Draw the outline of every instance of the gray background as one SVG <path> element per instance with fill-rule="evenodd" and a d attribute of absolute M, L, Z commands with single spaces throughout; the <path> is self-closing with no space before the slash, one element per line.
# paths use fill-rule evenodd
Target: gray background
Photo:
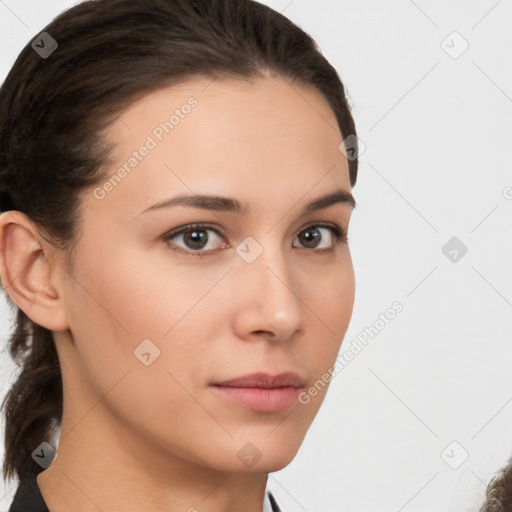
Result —
<path fill-rule="evenodd" d="M 366 147 L 361 155 L 358 182 L 353 191 L 360 207 L 354 212 L 349 235 L 356 275 L 356 299 L 352 321 L 340 352 L 347 350 L 352 340 L 375 322 L 397 300 L 404 307 L 334 378 L 324 404 L 296 458 L 288 467 L 269 476 L 269 484 L 284 512 L 318 511 L 363 512 L 477 511 L 488 479 L 512 455 L 512 180 L 511 161 L 512 111 L 512 1 L 371 0 L 349 1 L 266 0 L 266 4 L 280 11 L 311 34 L 346 83 L 360 139 Z M 22 47 L 33 39 L 56 14 L 77 2 L 0 0 L 1 77 L 2 81 Z M 5 348 L 0 354 L 2 396 L 16 373 Z M 454 262 L 441 249 L 454 236 L 469 249 Z M 5 347 L 12 317 L 2 297 L 0 340 Z M 0 490 L 0 509 L 6 511 L 16 487 L 12 481 Z"/>

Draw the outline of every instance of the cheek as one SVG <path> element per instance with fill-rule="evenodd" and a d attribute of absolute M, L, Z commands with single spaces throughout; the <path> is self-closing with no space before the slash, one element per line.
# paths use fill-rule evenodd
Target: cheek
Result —
<path fill-rule="evenodd" d="M 306 281 L 302 284 L 303 298 L 306 305 L 305 312 L 310 316 L 311 326 L 315 325 L 315 330 L 322 330 L 324 334 L 317 339 L 323 339 L 331 346 L 333 337 L 340 342 L 345 334 L 351 319 L 355 295 L 355 280 L 351 257 L 347 248 L 339 262 L 334 265 L 319 266 L 315 273 L 315 279 Z"/>
<path fill-rule="evenodd" d="M 311 377 L 306 387 L 304 398 L 299 406 L 309 410 L 310 419 L 315 415 L 324 399 L 328 388 L 336 371 L 336 360 L 351 319 L 355 294 L 355 281 L 352 263 L 349 252 L 347 248 L 339 265 L 327 267 L 316 274 L 315 286 L 311 283 L 303 285 L 304 301 L 309 307 L 304 309 L 309 319 L 308 325 L 309 333 L 306 337 L 308 341 L 308 345 L 302 345 L 303 350 L 302 354 L 304 367 L 309 368 Z"/>
<path fill-rule="evenodd" d="M 114 377 L 119 378 L 127 369 L 158 368 L 162 379 L 170 379 L 164 368 L 185 372 L 184 367 L 194 368 L 200 364 L 203 347 L 200 343 L 191 343 L 190 340 L 208 338 L 205 334 L 210 318 L 221 314 L 212 309 L 220 303 L 213 304 L 205 294 L 219 279 L 218 272 L 204 271 L 199 279 L 193 269 L 186 272 L 161 256 L 152 259 L 148 252 L 129 247 L 121 248 L 120 244 L 101 245 L 101 252 L 95 251 L 95 257 L 81 263 L 78 269 L 77 284 L 73 292 L 73 309 L 70 313 L 73 334 L 80 340 L 77 346 L 80 358 L 94 375 L 94 381 L 102 383 L 103 388 L 108 387 Z"/>
<path fill-rule="evenodd" d="M 107 418 L 110 412 L 139 431 L 162 439 L 174 439 L 181 432 L 190 433 L 191 425 L 203 425 L 208 417 L 192 398 L 201 382 L 201 347 L 187 342 L 191 338 L 198 337 L 199 333 L 194 331 L 191 319 L 198 323 L 196 317 L 186 314 L 204 292 L 205 284 L 185 282 L 168 268 L 167 274 L 157 276 L 151 264 L 137 257 L 136 251 L 127 251 L 124 255 L 110 252 L 109 257 L 98 255 L 98 261 L 105 261 L 101 267 L 81 265 L 76 279 L 83 285 L 76 285 L 70 315 L 73 321 L 71 327 L 75 340 L 77 372 L 84 378 L 83 386 L 92 392 L 91 404 L 99 400 L 100 406 L 94 414 L 104 414 Z M 196 375 L 196 380 L 189 375 Z"/>

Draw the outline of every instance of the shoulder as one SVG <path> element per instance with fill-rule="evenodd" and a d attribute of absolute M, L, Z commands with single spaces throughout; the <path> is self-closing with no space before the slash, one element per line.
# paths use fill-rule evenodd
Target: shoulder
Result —
<path fill-rule="evenodd" d="M 49 512 L 49 511 L 39 489 L 37 482 L 37 474 L 29 474 L 21 479 L 8 512 Z"/>

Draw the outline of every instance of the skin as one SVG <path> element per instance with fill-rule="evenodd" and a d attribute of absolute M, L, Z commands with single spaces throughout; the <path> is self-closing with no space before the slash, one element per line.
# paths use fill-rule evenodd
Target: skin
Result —
<path fill-rule="evenodd" d="M 223 512 L 230 511 L 261 512 L 268 473 L 284 468 L 294 458 L 325 396 L 327 385 L 305 405 L 298 402 L 281 412 L 260 412 L 234 403 L 213 392 L 208 383 L 262 371 L 273 375 L 292 370 L 304 378 L 306 391 L 334 363 L 352 315 L 355 288 L 353 266 L 347 242 L 337 243 L 329 228 L 317 228 L 322 240 L 315 249 L 298 236 L 310 223 L 332 223 L 347 231 L 353 207 L 343 202 L 302 216 L 302 207 L 312 200 L 340 188 L 350 192 L 348 162 L 338 148 L 342 140 L 333 112 L 321 94 L 312 88 L 290 84 L 281 78 L 267 77 L 250 81 L 195 79 L 150 94 L 134 103 L 109 128 L 106 136 L 115 149 L 108 178 L 142 145 L 154 128 L 194 95 L 199 103 L 127 176 L 100 200 L 90 190 L 82 192 L 82 230 L 72 274 L 64 268 L 63 253 L 45 240 L 35 224 L 21 212 L 11 211 L 0 217 L 1 279 L 14 301 L 35 322 L 53 331 L 62 369 L 64 392 L 64 411 L 57 459 L 38 476 L 38 485 L 51 512 L 177 511 Z M 158 202 L 182 194 L 217 194 L 248 203 L 248 215 L 176 206 L 138 214 Z M 182 235 L 164 242 L 162 237 L 174 228 L 201 222 L 214 224 L 221 234 L 208 230 L 207 257 L 188 257 L 171 247 L 198 252 Z M 236 247 L 250 235 L 264 250 L 251 264 L 238 255 Z M 146 367 L 133 353 L 144 339 L 151 339 L 161 355 Z M 243 464 L 236 454 L 250 441 L 262 456 L 251 468 Z"/>

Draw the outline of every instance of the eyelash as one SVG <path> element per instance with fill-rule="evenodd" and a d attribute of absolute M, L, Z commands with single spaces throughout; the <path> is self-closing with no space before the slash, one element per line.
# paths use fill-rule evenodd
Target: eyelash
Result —
<path fill-rule="evenodd" d="M 306 230 L 317 227 L 330 229 L 334 237 L 333 247 L 325 249 L 310 249 L 315 252 L 326 253 L 331 254 L 335 252 L 336 246 L 340 244 L 344 244 L 348 243 L 348 239 L 347 232 L 338 226 L 333 224 L 318 223 L 308 225 L 299 231 L 296 236 Z M 172 239 L 182 234 L 197 230 L 211 230 L 223 238 L 225 236 L 214 226 L 210 224 L 190 224 L 167 233 L 162 238 L 163 242 L 168 242 Z M 213 255 L 216 251 L 212 250 L 199 252 L 199 251 L 184 250 L 183 248 L 171 247 L 175 251 L 191 257 L 201 257 Z"/>

